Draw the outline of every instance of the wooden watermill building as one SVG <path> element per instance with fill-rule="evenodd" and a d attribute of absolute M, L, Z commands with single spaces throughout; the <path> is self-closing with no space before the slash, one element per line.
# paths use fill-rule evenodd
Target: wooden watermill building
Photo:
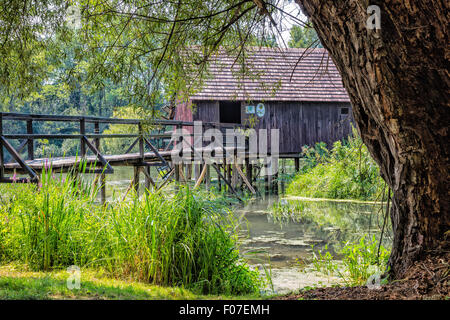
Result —
<path fill-rule="evenodd" d="M 233 58 L 222 52 L 214 56 L 210 64 L 209 76 L 200 90 L 190 97 L 189 101 L 178 105 L 175 114 L 175 120 L 243 124 L 249 124 L 251 119 L 255 120 L 255 129 L 280 129 L 279 153 L 281 157 L 294 157 L 299 155 L 303 146 L 323 141 L 329 146 L 334 142 L 348 136 L 351 132 L 351 105 L 340 76 L 336 68 L 325 49 L 302 49 L 254 48 L 248 53 L 246 61 L 246 71 L 242 72 L 242 65 Z"/>

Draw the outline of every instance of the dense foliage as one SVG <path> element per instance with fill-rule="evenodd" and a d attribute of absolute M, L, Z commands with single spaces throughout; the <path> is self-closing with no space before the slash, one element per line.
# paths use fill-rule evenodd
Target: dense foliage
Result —
<path fill-rule="evenodd" d="M 379 174 L 379 168 L 371 157 L 366 147 L 354 128 L 353 135 L 348 137 L 346 141 L 336 141 L 330 151 L 324 143 L 319 143 L 312 147 L 303 147 L 303 153 L 304 157 L 302 170 L 292 181 L 287 190 L 287 194 L 310 197 L 338 199 L 381 200 L 381 195 L 384 189 L 384 182 Z"/>
<path fill-rule="evenodd" d="M 320 41 L 318 37 L 316 32 L 313 27 L 294 25 L 290 31 L 290 39 L 288 43 L 289 47 L 294 48 L 324 48 Z"/>
<path fill-rule="evenodd" d="M 381 276 L 385 273 L 390 251 L 382 245 L 379 245 L 374 236 L 371 238 L 364 236 L 357 241 L 349 242 L 345 243 L 337 256 L 333 256 L 327 249 L 313 252 L 312 264 L 315 270 L 330 275 L 338 276 L 347 286 L 357 286 L 366 285 L 369 279 L 374 280 L 373 285 L 381 284 Z"/>
<path fill-rule="evenodd" d="M 15 184 L 2 186 L 0 210 L 0 263 L 15 262 L 24 263 L 34 270 L 48 270 L 71 266 L 103 268 L 111 274 L 119 278 L 126 277 L 141 281 L 162 285 L 183 286 L 202 293 L 239 294 L 256 292 L 262 283 L 258 271 L 253 271 L 241 260 L 236 244 L 235 222 L 231 213 L 219 199 L 194 193 L 185 187 L 172 197 L 158 193 L 153 193 L 141 199 L 135 197 L 130 201 L 118 201 L 102 207 L 95 202 L 96 189 L 78 179 L 55 177 L 49 172 L 44 174 L 40 186 Z"/>

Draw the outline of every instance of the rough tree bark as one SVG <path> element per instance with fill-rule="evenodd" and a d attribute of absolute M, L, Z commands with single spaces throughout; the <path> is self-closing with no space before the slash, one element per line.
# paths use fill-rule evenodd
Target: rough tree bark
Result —
<path fill-rule="evenodd" d="M 389 263 L 391 276 L 401 278 L 409 266 L 426 253 L 442 250 L 442 245 L 448 246 L 448 239 L 445 234 L 450 228 L 449 201 L 449 120 L 450 116 L 449 101 L 449 19 L 448 15 L 450 3 L 445 0 L 385 0 L 381 1 L 353 0 L 296 0 L 313 23 L 324 46 L 329 52 L 340 73 L 353 105 L 353 115 L 362 138 L 380 167 L 382 176 L 393 191 L 393 206 L 390 213 L 394 232 L 393 248 Z M 381 30 L 370 30 L 365 27 L 369 15 L 366 8 L 370 5 L 378 5 L 381 10 Z"/>

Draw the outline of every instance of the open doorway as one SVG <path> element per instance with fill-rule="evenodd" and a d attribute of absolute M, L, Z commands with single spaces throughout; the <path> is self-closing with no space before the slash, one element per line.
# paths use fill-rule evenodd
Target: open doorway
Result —
<path fill-rule="evenodd" d="M 227 101 L 220 101 L 219 104 L 219 114 L 220 122 L 223 123 L 232 123 L 241 124 L 241 102 Z"/>

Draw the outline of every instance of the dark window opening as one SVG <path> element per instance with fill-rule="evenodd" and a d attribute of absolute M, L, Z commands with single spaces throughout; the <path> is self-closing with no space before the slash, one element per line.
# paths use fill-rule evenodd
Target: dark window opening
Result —
<path fill-rule="evenodd" d="M 346 114 L 344 115 L 348 114 L 349 110 L 349 108 L 341 108 L 341 114 Z"/>
<path fill-rule="evenodd" d="M 233 123 L 240 124 L 241 122 L 241 103 L 239 102 L 225 101 L 220 101 L 219 104 L 220 122 L 223 123 Z"/>

